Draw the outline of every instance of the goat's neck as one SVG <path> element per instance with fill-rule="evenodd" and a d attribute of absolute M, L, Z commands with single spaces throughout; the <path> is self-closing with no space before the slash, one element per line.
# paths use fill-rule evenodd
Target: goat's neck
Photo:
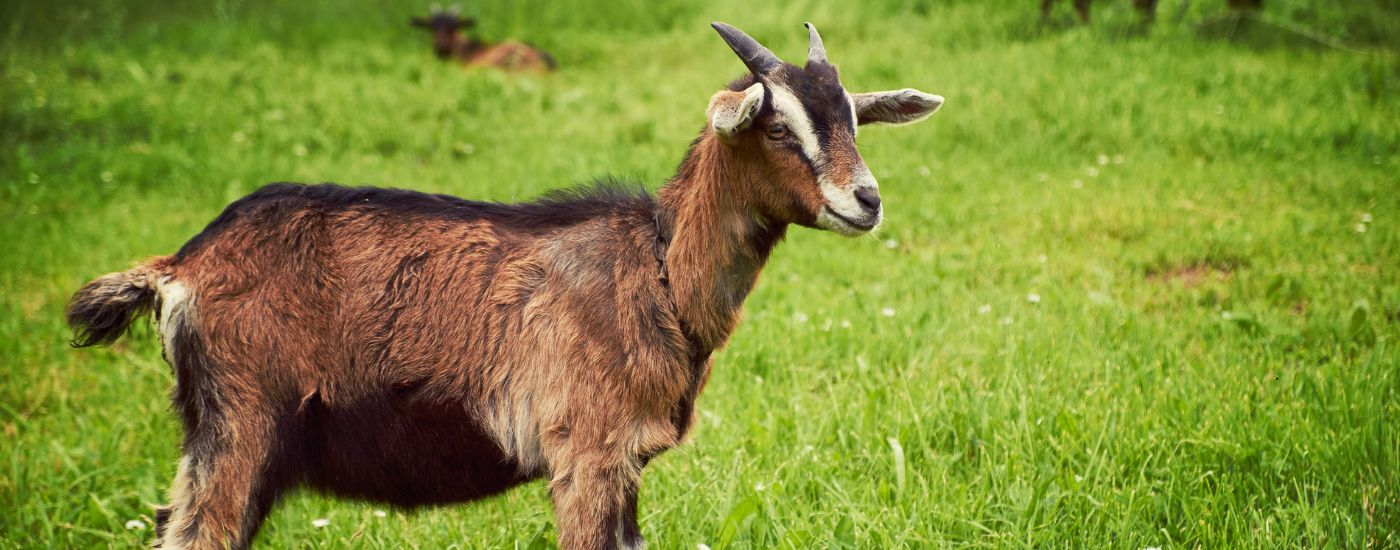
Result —
<path fill-rule="evenodd" d="M 755 210 L 748 199 L 765 186 L 768 175 L 755 159 L 744 158 L 744 151 L 723 144 L 708 130 L 695 143 L 674 178 L 664 186 L 659 195 L 662 223 L 670 229 L 670 242 L 665 254 L 666 266 L 679 317 L 690 335 L 709 351 L 722 346 L 736 326 L 744 300 L 751 290 L 772 249 L 785 233 L 786 224 L 767 220 Z"/>

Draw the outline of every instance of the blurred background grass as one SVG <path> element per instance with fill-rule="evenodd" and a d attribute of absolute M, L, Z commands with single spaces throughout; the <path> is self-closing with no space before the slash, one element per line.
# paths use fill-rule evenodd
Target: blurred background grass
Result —
<path fill-rule="evenodd" d="M 1093 25 L 1076 25 L 1067 4 L 1042 21 L 1033 0 L 860 3 L 526 2 L 463 5 L 487 38 L 529 40 L 555 55 L 562 70 L 545 77 L 462 70 L 431 58 L 427 37 L 406 23 L 428 7 L 410 2 L 9 2 L 0 4 L 0 484 L 0 547 L 135 547 L 152 536 L 125 523 L 148 518 L 173 473 L 180 431 L 165 397 L 172 379 L 146 326 L 110 350 L 70 351 L 60 312 L 70 292 L 94 276 L 176 249 L 232 199 L 279 179 L 393 186 L 510 202 L 606 174 L 633 177 L 654 187 L 668 178 L 702 121 L 707 97 L 743 68 L 706 24 L 721 19 L 740 26 L 790 60 L 806 52 L 802 20 L 818 24 L 850 90 L 914 87 L 948 97 L 945 109 L 920 126 L 862 131 L 862 151 L 881 182 L 889 221 L 876 238 L 848 240 L 799 228 L 776 253 L 702 399 L 694 440 L 648 467 L 642 501 L 643 530 L 655 547 L 1219 546 L 1400 546 L 1399 401 L 1400 251 L 1400 1 L 1269 0 L 1255 17 L 1233 17 L 1221 1 L 1162 0 L 1156 25 L 1143 25 L 1126 0 L 1096 2 Z M 483 503 L 410 514 L 304 494 L 287 501 L 263 528 L 262 547 L 466 548 L 549 545 L 554 535 L 544 488 L 538 483 Z"/>

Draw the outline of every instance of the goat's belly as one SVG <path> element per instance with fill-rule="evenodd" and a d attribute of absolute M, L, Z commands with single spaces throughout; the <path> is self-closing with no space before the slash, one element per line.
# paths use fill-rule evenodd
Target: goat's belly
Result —
<path fill-rule="evenodd" d="M 516 461 L 506 456 L 492 439 L 463 411 L 404 411 L 391 406 L 347 410 L 321 409 L 312 438 L 316 443 L 308 478 L 312 487 L 342 496 L 385 502 L 396 506 L 411 507 L 467 501 L 493 495 L 538 476 L 528 473 L 522 474 Z"/>

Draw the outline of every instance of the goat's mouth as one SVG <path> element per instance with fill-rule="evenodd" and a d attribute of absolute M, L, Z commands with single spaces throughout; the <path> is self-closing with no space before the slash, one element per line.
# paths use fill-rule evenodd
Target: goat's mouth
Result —
<path fill-rule="evenodd" d="M 817 218 L 817 225 L 836 232 L 845 236 L 857 236 L 870 232 L 879 225 L 880 217 L 876 215 L 866 220 L 856 221 L 837 212 L 824 204 Z"/>

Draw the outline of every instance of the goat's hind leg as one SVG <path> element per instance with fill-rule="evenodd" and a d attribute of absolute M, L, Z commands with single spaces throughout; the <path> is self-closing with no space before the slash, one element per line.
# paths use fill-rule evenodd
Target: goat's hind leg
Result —
<path fill-rule="evenodd" d="M 197 433 L 187 435 L 175 480 L 170 489 L 170 506 L 166 521 L 158 523 L 157 548 L 203 549 L 246 548 L 287 483 L 287 465 L 279 463 L 277 439 L 270 423 L 230 419 L 227 424 L 214 429 L 215 434 Z"/>
<path fill-rule="evenodd" d="M 278 463 L 279 449 L 271 423 L 230 419 L 224 425 L 200 431 L 187 435 L 175 480 L 170 489 L 170 507 L 166 513 L 158 512 L 157 548 L 205 549 L 246 548 L 287 483 L 287 465 Z"/>

